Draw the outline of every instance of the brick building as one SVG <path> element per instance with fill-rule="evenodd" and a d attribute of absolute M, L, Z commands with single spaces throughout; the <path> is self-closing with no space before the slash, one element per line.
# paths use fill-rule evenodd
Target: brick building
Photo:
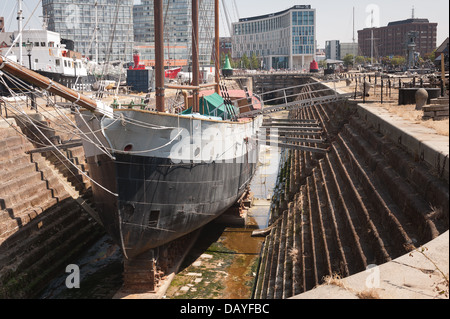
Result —
<path fill-rule="evenodd" d="M 4 27 L 5 29 L 4 24 L 4 17 L 0 17 L 0 32 L 5 32 Z"/>
<path fill-rule="evenodd" d="M 416 52 L 419 52 L 421 56 L 431 52 L 436 49 L 437 23 L 430 23 L 428 19 L 422 19 L 412 18 L 406 20 L 391 22 L 387 26 L 378 28 L 373 28 L 374 48 L 374 57 L 394 56 L 396 55 L 405 56 L 407 51 L 406 46 L 408 32 L 415 31 L 419 33 L 417 38 L 415 39 L 416 45 Z M 372 28 L 367 28 L 358 31 L 358 39 L 360 54 L 367 57 L 371 57 L 371 32 Z"/>

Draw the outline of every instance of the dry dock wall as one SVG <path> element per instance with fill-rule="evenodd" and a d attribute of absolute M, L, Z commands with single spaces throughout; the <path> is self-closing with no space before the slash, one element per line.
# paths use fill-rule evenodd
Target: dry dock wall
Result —
<path fill-rule="evenodd" d="M 383 266 L 383 276 L 400 274 L 405 268 L 399 267 L 397 272 L 390 268 L 400 266 L 398 258 L 404 262 L 410 254 L 419 255 L 409 264 L 413 264 L 426 256 L 413 249 L 425 245 L 429 250 L 425 253 L 437 259 L 436 263 L 448 277 L 448 179 L 445 175 L 445 164 L 442 157 L 448 156 L 448 137 L 447 144 L 417 149 L 417 145 L 429 144 L 416 138 L 414 129 L 393 123 L 391 114 L 375 116 L 369 107 L 348 101 L 326 105 L 316 105 L 297 111 L 291 111 L 290 117 L 297 119 L 316 119 L 322 123 L 326 139 L 330 142 L 330 150 L 324 157 L 302 151 L 291 151 L 290 161 L 290 175 L 286 176 L 290 183 L 286 190 L 287 203 L 283 205 L 286 209 L 280 213 L 265 243 L 255 297 L 259 299 L 302 297 L 304 293 L 315 291 L 314 298 L 361 298 L 361 296 L 348 290 L 337 287 L 312 289 L 323 284 L 325 277 L 331 278 L 337 274 L 342 278 L 352 278 L 359 273 L 360 285 L 365 285 L 367 277 L 366 268 L 373 265 Z M 424 269 L 433 271 L 433 279 L 443 278 L 430 262 Z M 379 298 L 397 298 L 398 294 L 385 292 Z M 415 297 L 432 298 L 430 293 L 424 294 L 419 292 Z M 440 157 L 440 167 L 433 161 Z M 415 287 L 400 287 L 414 291 Z M 389 130 L 402 131 L 395 134 Z M 397 136 L 402 136 L 400 144 Z"/>
<path fill-rule="evenodd" d="M 26 123 L 19 118 L 10 118 L 0 121 L 0 144 L 3 148 L 0 157 L 0 298 L 33 298 L 57 273 L 64 272 L 65 268 L 80 253 L 103 235 L 103 231 L 100 227 L 86 211 L 89 200 L 89 182 L 73 174 L 75 170 L 70 170 L 69 161 L 76 164 L 81 169 L 84 162 L 84 150 L 79 147 L 64 151 L 66 153 L 65 164 L 53 152 L 26 154 L 39 146 L 31 144 L 29 138 L 35 136 L 31 127 L 26 128 Z M 61 135 L 63 132 L 45 126 L 45 131 L 57 139 L 67 140 L 71 137 Z M 40 124 L 46 125 L 46 121 L 41 118 Z M 22 132 L 28 132 L 28 137 Z"/>

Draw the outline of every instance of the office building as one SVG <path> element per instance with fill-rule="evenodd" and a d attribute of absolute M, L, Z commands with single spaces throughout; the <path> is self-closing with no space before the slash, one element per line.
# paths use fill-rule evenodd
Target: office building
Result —
<path fill-rule="evenodd" d="M 415 40 L 416 46 L 415 50 L 422 56 L 433 51 L 436 47 L 437 27 L 437 23 L 430 23 L 428 19 L 423 19 L 411 18 L 406 20 L 391 22 L 387 26 L 378 28 L 367 28 L 358 31 L 358 41 L 361 55 L 368 57 L 373 56 L 376 58 L 388 56 L 406 56 L 407 52 L 408 33 L 416 31 L 418 36 Z M 372 30 L 373 32 L 373 41 L 372 38 Z"/>
<path fill-rule="evenodd" d="M 191 32 L 192 20 L 191 15 L 192 5 L 190 0 L 167 0 L 163 2 L 164 22 L 164 60 L 165 66 L 170 67 L 188 66 L 191 60 L 192 52 L 192 30 Z M 140 54 L 142 63 L 148 66 L 152 66 L 155 64 L 154 43 L 154 8 L 153 0 L 141 0 L 141 4 L 133 5 L 134 36 L 135 48 Z M 209 65 L 211 62 L 211 57 L 214 41 L 214 0 L 199 0 L 199 59 L 201 65 Z"/>
<path fill-rule="evenodd" d="M 340 45 L 340 41 L 338 40 L 328 40 L 330 41 L 326 41 L 325 47 L 325 51 L 326 59 L 336 60 L 340 60 L 341 58 Z"/>
<path fill-rule="evenodd" d="M 132 61 L 133 45 L 133 18 L 132 14 L 133 4 L 133 0 L 124 0 L 120 1 L 112 0 L 42 0 L 43 11 L 43 15 L 47 22 L 48 26 L 48 30 L 60 33 L 62 38 L 74 41 L 74 50 L 81 53 L 85 56 L 92 60 L 96 60 L 97 54 L 99 62 L 108 61 Z M 98 32 L 94 33 L 97 28 Z"/>
<path fill-rule="evenodd" d="M 358 43 L 340 43 L 340 55 L 342 60 L 346 55 L 353 55 L 354 57 L 358 56 Z"/>
<path fill-rule="evenodd" d="M 280 12 L 260 16 L 241 19 L 232 25 L 232 43 L 233 59 L 240 59 L 245 55 L 249 58 L 254 55 L 260 58 L 264 69 L 295 69 L 300 70 L 305 69 L 309 70 L 310 63 L 315 59 L 316 47 L 316 11 L 309 5 L 297 5 Z"/>

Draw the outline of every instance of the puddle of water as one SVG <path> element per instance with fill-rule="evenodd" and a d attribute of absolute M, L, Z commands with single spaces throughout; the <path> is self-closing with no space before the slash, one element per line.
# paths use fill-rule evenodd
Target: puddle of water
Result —
<path fill-rule="evenodd" d="M 186 299 L 250 299 L 255 281 L 260 254 L 264 238 L 250 237 L 254 229 L 267 227 L 270 212 L 271 200 L 276 190 L 279 166 L 281 159 L 280 152 L 272 152 L 266 148 L 262 150 L 260 154 L 261 162 L 250 185 L 250 189 L 253 194 L 253 206 L 248 210 L 247 228 L 234 228 L 229 225 L 224 225 L 214 222 L 204 227 L 197 242 L 187 257 L 180 271 L 176 276 L 166 293 L 166 298 L 173 299 L 179 298 Z"/>
<path fill-rule="evenodd" d="M 224 298 L 229 299 L 247 299 L 251 298 L 253 284 L 256 277 L 256 269 L 263 240 L 262 238 L 255 238 L 251 237 L 252 230 L 244 229 L 231 229 L 229 230 L 225 230 L 224 235 L 225 238 L 223 242 L 224 246 L 233 251 L 237 252 L 231 264 L 227 269 L 228 275 L 225 284 Z"/>
<path fill-rule="evenodd" d="M 202 231 L 197 242 L 187 257 L 180 271 L 175 278 L 166 293 L 166 298 L 171 299 L 250 299 L 255 278 L 258 259 L 263 239 L 251 237 L 252 229 L 238 228 L 232 228 L 213 223 L 206 226 Z"/>

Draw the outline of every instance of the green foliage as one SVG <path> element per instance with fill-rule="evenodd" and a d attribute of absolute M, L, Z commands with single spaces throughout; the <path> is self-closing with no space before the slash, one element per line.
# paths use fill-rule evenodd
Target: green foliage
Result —
<path fill-rule="evenodd" d="M 393 66 L 397 66 L 404 65 L 406 62 L 406 58 L 402 56 L 395 56 L 391 59 L 391 63 Z"/>
<path fill-rule="evenodd" d="M 366 62 L 366 58 L 363 56 L 356 56 L 355 61 L 356 64 L 364 64 Z"/>
<path fill-rule="evenodd" d="M 259 69 L 260 65 L 260 59 L 256 56 L 257 55 L 253 53 L 251 57 L 251 69 L 255 69 L 253 70 Z"/>
<path fill-rule="evenodd" d="M 349 66 L 353 66 L 353 61 L 355 57 L 355 56 L 351 54 L 348 54 L 343 58 L 344 66 L 348 67 Z"/>
<path fill-rule="evenodd" d="M 241 64 L 242 68 L 246 69 L 250 69 L 250 61 L 246 54 L 244 52 L 244 54 L 241 59 Z"/>

